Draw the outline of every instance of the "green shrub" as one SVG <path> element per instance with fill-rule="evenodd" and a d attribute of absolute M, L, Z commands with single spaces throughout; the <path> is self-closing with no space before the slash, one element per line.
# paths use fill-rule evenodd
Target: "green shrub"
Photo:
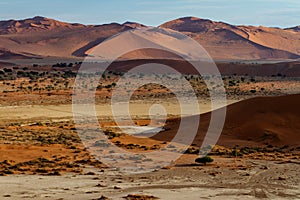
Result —
<path fill-rule="evenodd" d="M 204 157 L 203 157 L 195 159 L 195 162 L 204 164 L 205 165 L 208 163 L 210 163 L 214 161 L 211 157 L 207 156 L 206 156 Z"/>

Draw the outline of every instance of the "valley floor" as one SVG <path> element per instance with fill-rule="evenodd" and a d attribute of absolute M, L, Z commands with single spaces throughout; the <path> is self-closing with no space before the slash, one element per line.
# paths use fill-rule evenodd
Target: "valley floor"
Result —
<path fill-rule="evenodd" d="M 161 199 L 237 199 L 300 199 L 300 163 L 295 162 L 285 163 L 271 161 L 255 160 L 248 160 L 240 159 L 236 160 L 228 159 L 225 161 L 221 158 L 217 158 L 214 164 L 206 166 L 179 166 L 168 169 L 162 169 L 157 171 L 144 174 L 130 175 L 126 175 L 110 169 L 105 170 L 101 170 L 90 167 L 85 168 L 85 174 L 66 174 L 62 176 L 18 175 L 0 177 L 0 187 L 1 199 L 12 199 L 16 200 L 21 199 L 90 199 L 155 199 L 154 197 Z"/>

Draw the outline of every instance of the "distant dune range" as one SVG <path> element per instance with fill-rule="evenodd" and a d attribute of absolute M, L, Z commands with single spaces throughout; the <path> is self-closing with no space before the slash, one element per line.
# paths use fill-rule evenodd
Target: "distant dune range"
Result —
<path fill-rule="evenodd" d="M 289 96 L 273 97 L 259 97 L 245 100 L 228 106 L 225 124 L 220 138 L 217 144 L 234 148 L 235 145 L 244 146 L 257 146 L 269 144 L 276 146 L 290 145 L 293 146 L 299 145 L 300 135 L 300 123 L 299 125 L 300 117 L 300 109 L 299 105 L 300 99 L 300 95 L 287 95 Z M 154 136 L 153 139 L 164 141 L 170 141 L 176 133 L 180 119 L 172 119 L 166 122 L 167 131 L 161 132 Z M 211 113 L 208 113 L 200 115 L 200 124 L 197 135 L 194 140 L 193 144 L 201 145 L 209 124 L 211 116 Z M 188 121 L 189 125 L 183 128 L 188 133 L 191 126 L 198 122 L 196 120 L 192 115 Z M 220 113 L 220 110 L 216 112 Z"/>
<path fill-rule="evenodd" d="M 0 59 L 13 60 L 11 59 L 45 58 L 53 57 L 66 58 L 83 58 L 91 49 L 111 36 L 124 31 L 146 26 L 132 22 L 127 22 L 123 24 L 114 23 L 101 25 L 85 25 L 76 23 L 74 24 L 62 22 L 42 17 L 34 17 L 34 18 L 22 20 L 16 20 L 0 21 Z M 223 60 L 253 60 L 258 59 L 269 60 L 275 60 L 296 59 L 300 58 L 300 32 L 299 27 L 288 28 L 286 29 L 248 26 L 235 26 L 221 22 L 217 22 L 193 17 L 186 17 L 167 22 L 159 26 L 159 27 L 172 29 L 183 33 L 191 37 L 200 43 L 209 53 L 214 59 Z M 150 58 L 142 52 L 140 54 L 136 54 L 134 58 Z"/>

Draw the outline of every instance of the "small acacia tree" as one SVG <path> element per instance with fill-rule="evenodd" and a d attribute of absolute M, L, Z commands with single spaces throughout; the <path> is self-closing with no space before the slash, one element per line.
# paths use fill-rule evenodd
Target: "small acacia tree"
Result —
<path fill-rule="evenodd" d="M 195 159 L 195 162 L 204 164 L 205 165 L 208 163 L 210 163 L 214 161 L 211 157 L 207 156 L 206 156 L 204 157 L 203 157 Z"/>

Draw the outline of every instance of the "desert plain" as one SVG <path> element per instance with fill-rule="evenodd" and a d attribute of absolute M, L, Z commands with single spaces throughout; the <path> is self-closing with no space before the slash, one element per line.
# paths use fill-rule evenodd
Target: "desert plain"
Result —
<path fill-rule="evenodd" d="M 172 164 L 146 173 L 128 174 L 109 166 L 92 156 L 82 143 L 76 131 L 72 111 L 72 85 L 76 76 L 72 72 L 76 67 L 70 65 L 68 70 L 49 70 L 52 66 L 21 68 L 17 74 L 5 68 L 4 78 L 1 82 L 1 95 L 0 160 L 0 183 L 1 199 L 181 199 L 185 198 L 194 199 L 296 199 L 300 198 L 299 181 L 299 159 L 300 155 L 299 136 L 299 111 L 298 107 L 299 95 L 295 94 L 300 89 L 299 78 L 278 76 L 223 76 L 227 95 L 227 119 L 220 139 L 209 154 L 215 161 L 205 165 L 194 162 L 198 155 L 202 139 L 201 133 L 205 130 L 211 109 L 209 97 L 204 91 L 205 85 L 199 77 L 187 77 L 197 92 L 200 110 L 195 112 L 193 105 L 183 113 L 183 117 L 191 117 L 201 114 L 199 133 L 193 143 L 183 155 Z M 120 74 L 109 72 L 96 93 L 96 107 L 99 123 L 111 141 L 125 150 L 144 153 L 164 146 L 171 140 L 181 115 L 178 102 L 172 93 L 165 88 L 155 85 L 149 85 L 136 90 L 130 102 L 130 114 L 137 125 L 143 127 L 149 123 L 149 108 L 154 104 L 161 104 L 167 112 L 169 120 L 164 124 L 165 130 L 148 139 L 139 139 L 131 132 L 125 133 L 115 128 L 110 105 L 110 95 Z M 8 78 L 14 75 L 18 78 Z M 136 162 L 143 162 L 142 158 Z"/>
<path fill-rule="evenodd" d="M 201 147 L 211 119 L 213 108 L 205 78 L 189 71 L 187 62 L 172 59 L 169 55 L 151 51 L 137 51 L 127 54 L 103 74 L 95 89 L 95 109 L 99 125 L 109 141 L 119 148 L 125 151 L 141 154 L 132 161 L 138 164 L 150 162 L 142 155 L 167 147 L 172 152 L 182 152 L 175 146 L 167 146 L 174 137 L 182 119 L 188 119 L 189 123 L 184 129 L 188 135 L 192 126 L 199 123 L 197 133 L 189 146 L 180 157 L 167 165 L 162 165 L 148 172 L 138 173 L 126 173 L 116 166 L 108 166 L 99 156 L 95 157 L 78 133 L 81 128 L 74 120 L 73 97 L 78 94 L 83 100 L 86 93 L 74 94 L 77 73 L 85 57 L 100 43 L 112 36 L 129 30 L 129 38 L 139 38 L 134 30 L 146 25 L 131 22 L 94 25 L 72 24 L 38 16 L 33 18 L 22 20 L 9 20 L 0 22 L 0 189 L 0 199 L 86 199 L 90 200 L 121 199 L 133 200 L 172 199 L 300 199 L 300 109 L 299 105 L 300 98 L 299 27 L 277 28 L 246 26 L 236 26 L 225 23 L 191 17 L 186 17 L 166 22 L 157 28 L 168 28 L 166 40 L 158 40 L 163 47 L 167 41 L 173 41 L 174 30 L 189 36 L 203 45 L 215 60 L 222 77 L 222 85 L 211 81 L 214 91 L 225 89 L 226 101 L 216 105 L 214 109 L 217 114 L 226 108 L 226 116 L 221 134 L 216 144 L 205 146 L 208 156 L 214 160 L 208 164 L 195 162 L 203 150 Z M 184 72 L 182 76 L 192 87 L 198 101 L 199 110 L 195 109 L 196 104 L 188 104 L 189 100 L 180 103 L 172 91 L 162 85 L 156 84 L 146 84 L 131 91 L 129 87 L 140 79 L 148 80 L 146 74 L 132 74 L 127 81 L 128 85 L 117 95 L 121 96 L 133 92 L 129 102 L 130 114 L 136 128 L 125 120 L 121 124 L 124 129 L 120 129 L 114 120 L 111 105 L 111 100 L 114 89 L 126 70 L 144 63 L 150 63 L 154 61 L 166 64 Z M 163 129 L 160 133 L 144 138 L 139 137 L 141 131 L 149 131 L 149 123 Z M 149 113 L 152 106 L 158 104 L 168 113 L 166 122 L 161 112 Z M 95 140 L 91 147 L 100 148 L 107 147 Z M 188 96 L 178 85 L 174 85 L 176 89 Z M 90 83 L 88 78 L 83 84 L 88 89 Z M 181 49 L 173 45 L 173 50 Z M 186 108 L 182 112 L 180 105 Z M 159 34 L 152 35 L 159 39 Z M 155 121 L 150 120 L 153 114 Z M 200 115 L 200 122 L 196 121 Z"/>

